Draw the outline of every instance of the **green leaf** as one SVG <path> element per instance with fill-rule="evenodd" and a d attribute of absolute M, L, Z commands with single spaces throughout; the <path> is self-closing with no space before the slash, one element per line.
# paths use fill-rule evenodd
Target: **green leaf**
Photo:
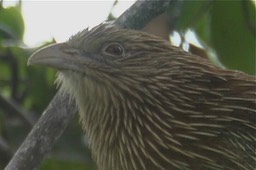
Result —
<path fill-rule="evenodd" d="M 24 23 L 21 11 L 18 7 L 10 7 L 6 8 L 2 8 L 0 11 L 0 39 L 4 39 L 9 38 L 13 39 L 22 40 L 24 32 Z"/>
<path fill-rule="evenodd" d="M 197 25 L 200 20 L 201 22 L 202 16 L 203 16 L 207 13 L 209 8 L 208 7 L 209 1 L 201 1 L 187 0 L 186 2 L 185 0 L 181 10 L 181 15 L 178 20 L 176 25 L 176 29 L 184 31 L 188 29 L 188 28 L 192 29 Z"/>
<path fill-rule="evenodd" d="M 246 16 L 242 5 L 242 0 L 238 0 L 236 1 L 215 1 L 213 4 L 211 14 L 211 40 L 213 47 L 216 51 L 219 57 L 221 62 L 226 66 L 231 69 L 241 70 L 250 74 L 255 74 L 255 34 L 252 33 L 249 28 L 245 16 Z M 250 1 L 246 1 L 249 5 L 247 11 L 249 11 L 250 15 L 253 19 L 254 24 L 255 26 L 255 8 L 254 4 Z"/>
<path fill-rule="evenodd" d="M 197 36 L 199 37 L 199 41 L 204 44 L 209 45 L 211 45 L 210 38 L 211 31 L 209 30 L 211 30 L 210 19 L 210 15 L 211 14 L 207 13 L 202 16 L 202 17 L 197 23 L 194 28 L 194 30 Z"/>

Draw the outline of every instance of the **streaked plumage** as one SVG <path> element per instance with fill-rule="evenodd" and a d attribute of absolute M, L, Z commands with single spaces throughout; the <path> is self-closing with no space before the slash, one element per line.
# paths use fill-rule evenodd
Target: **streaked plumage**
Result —
<path fill-rule="evenodd" d="M 70 93 L 76 100 L 80 111 L 81 122 L 88 137 L 93 157 L 101 170 L 156 170 L 160 169 L 185 170 L 251 170 L 255 168 L 256 160 L 255 152 L 256 138 L 256 78 L 237 71 L 224 70 L 215 66 L 207 60 L 191 54 L 171 45 L 165 41 L 147 33 L 131 30 L 119 29 L 113 26 L 102 24 L 90 30 L 85 30 L 72 37 L 69 41 L 46 48 L 33 55 L 29 60 L 29 64 L 39 64 L 54 67 L 60 70 L 58 81 L 61 85 L 61 91 Z"/>

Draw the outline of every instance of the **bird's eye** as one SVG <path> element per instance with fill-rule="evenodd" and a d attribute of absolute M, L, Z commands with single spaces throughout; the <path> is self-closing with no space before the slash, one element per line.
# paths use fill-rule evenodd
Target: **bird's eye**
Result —
<path fill-rule="evenodd" d="M 124 49 L 121 44 L 117 43 L 110 43 L 112 44 L 107 44 L 104 48 L 104 53 L 109 54 L 115 56 L 123 56 L 124 54 Z"/>

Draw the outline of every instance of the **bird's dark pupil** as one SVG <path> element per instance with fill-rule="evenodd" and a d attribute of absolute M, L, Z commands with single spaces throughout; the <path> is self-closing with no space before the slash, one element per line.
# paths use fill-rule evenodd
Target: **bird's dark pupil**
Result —
<path fill-rule="evenodd" d="M 109 53 L 116 55 L 121 55 L 122 53 L 122 48 L 120 46 L 114 45 L 112 45 L 108 47 L 106 51 Z"/>

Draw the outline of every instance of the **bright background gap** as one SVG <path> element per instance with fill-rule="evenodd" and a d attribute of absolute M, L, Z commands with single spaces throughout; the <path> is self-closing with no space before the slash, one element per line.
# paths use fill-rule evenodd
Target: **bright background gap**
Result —
<path fill-rule="evenodd" d="M 97 25 L 106 20 L 111 11 L 114 16 L 118 17 L 137 0 L 119 0 L 116 6 L 112 9 L 115 0 L 100 0 L 102 1 L 94 0 L 96 1 L 80 0 L 73 1 L 67 0 L 56 0 L 52 1 L 48 0 L 22 0 L 22 12 L 25 24 L 24 43 L 30 47 L 40 46 L 53 39 L 57 42 L 63 42 L 69 39 L 71 36 L 88 27 L 92 28 Z M 200 43 L 197 41 L 196 36 L 192 31 L 188 31 L 185 35 L 186 35 L 186 40 L 200 47 Z M 180 42 L 180 38 L 177 33 L 170 36 L 172 41 L 173 45 L 179 46 Z M 3 0 L 3 7 L 13 6 L 18 3 L 18 0 Z"/>
<path fill-rule="evenodd" d="M 57 0 L 53 1 L 45 0 L 27 0 L 22 2 L 22 11 L 24 19 L 25 25 L 24 43 L 31 47 L 38 46 L 43 44 L 47 41 L 50 41 L 54 38 L 58 42 L 62 42 L 68 40 L 70 36 L 71 36 L 84 29 L 88 27 L 93 27 L 97 25 L 106 20 L 109 14 L 114 3 L 114 1 L 107 0 L 95 1 L 82 0 L 76 1 L 69 1 Z M 136 0 L 119 0 L 118 4 L 115 7 L 111 13 L 116 17 L 120 15 L 133 4 Z M 6 0 L 3 4 L 4 7 L 16 5 L 15 4 L 19 1 L 13 0 Z"/>

